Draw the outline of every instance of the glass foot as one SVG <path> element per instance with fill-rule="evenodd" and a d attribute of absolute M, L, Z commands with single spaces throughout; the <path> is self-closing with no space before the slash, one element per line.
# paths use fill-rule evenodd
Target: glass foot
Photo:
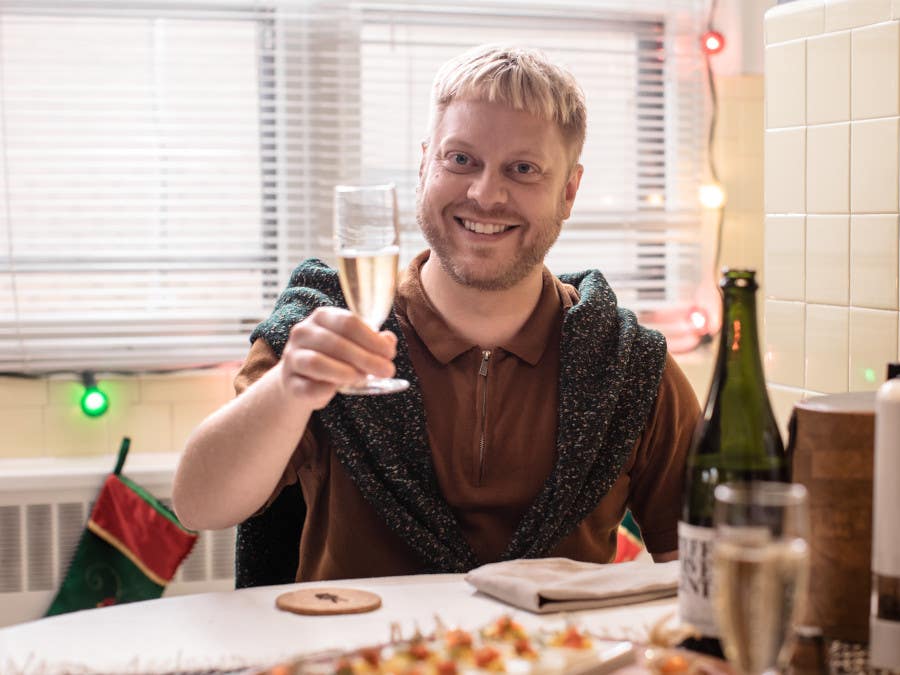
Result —
<path fill-rule="evenodd" d="M 406 390 L 409 386 L 409 382 L 403 379 L 393 378 L 379 378 L 372 376 L 368 376 L 365 380 L 358 383 L 340 388 L 339 392 L 346 395 L 375 395 L 395 393 Z"/>

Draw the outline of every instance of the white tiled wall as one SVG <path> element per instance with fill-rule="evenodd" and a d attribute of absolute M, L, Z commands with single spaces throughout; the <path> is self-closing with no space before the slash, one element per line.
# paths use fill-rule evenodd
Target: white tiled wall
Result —
<path fill-rule="evenodd" d="M 900 289 L 898 285 L 900 180 L 900 0 L 799 0 L 770 9 L 766 14 L 765 105 L 765 177 L 766 369 L 773 401 L 783 414 L 798 400 L 807 395 L 876 389 L 884 379 L 886 362 L 900 359 Z"/>

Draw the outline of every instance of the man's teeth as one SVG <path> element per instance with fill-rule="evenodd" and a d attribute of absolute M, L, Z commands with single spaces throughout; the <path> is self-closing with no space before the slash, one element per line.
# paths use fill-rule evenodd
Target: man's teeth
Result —
<path fill-rule="evenodd" d="M 467 220 L 463 220 L 462 222 L 465 228 L 471 231 L 482 234 L 498 234 L 510 229 L 511 226 L 499 224 L 481 223 Z"/>

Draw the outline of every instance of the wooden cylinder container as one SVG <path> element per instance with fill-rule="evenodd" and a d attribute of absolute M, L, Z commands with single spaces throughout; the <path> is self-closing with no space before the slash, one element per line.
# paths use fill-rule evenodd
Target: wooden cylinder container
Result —
<path fill-rule="evenodd" d="M 872 504 L 872 478 L 874 435 L 874 391 L 816 397 L 796 404 L 791 422 L 789 447 L 794 481 L 806 485 L 809 494 L 811 563 L 809 596 L 805 624 L 820 627 L 826 638 L 864 643 L 868 641 L 871 580 Z"/>

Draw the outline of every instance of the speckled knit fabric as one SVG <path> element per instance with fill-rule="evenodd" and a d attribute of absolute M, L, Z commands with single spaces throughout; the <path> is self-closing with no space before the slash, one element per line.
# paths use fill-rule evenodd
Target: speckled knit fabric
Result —
<path fill-rule="evenodd" d="M 560 420 L 557 443 L 558 459 L 538 498 L 525 513 L 502 559 L 545 556 L 590 513 L 617 479 L 653 407 L 665 362 L 666 346 L 663 335 L 640 326 L 632 312 L 617 307 L 615 295 L 600 272 L 592 271 L 559 277 L 579 290 L 580 301 L 565 314 L 562 336 L 558 410 Z M 441 493 L 432 467 L 421 390 L 397 319 L 393 312 L 383 327 L 398 335 L 396 364 L 397 374 L 412 383 L 407 391 L 386 396 L 337 396 L 318 413 L 336 454 L 368 502 L 420 557 L 426 572 L 465 572 L 479 564 Z M 346 306 L 336 272 L 318 260 L 306 260 L 295 269 L 271 316 L 254 330 L 250 341 L 263 337 L 280 357 L 292 326 L 320 306 Z"/>

